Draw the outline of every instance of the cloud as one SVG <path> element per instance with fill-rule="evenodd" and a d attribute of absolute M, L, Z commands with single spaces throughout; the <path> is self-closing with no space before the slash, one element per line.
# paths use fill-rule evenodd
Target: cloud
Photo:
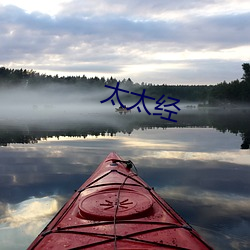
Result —
<path fill-rule="evenodd" d="M 139 0 L 128 0 L 125 2 L 119 2 L 112 0 L 106 0 L 102 1 L 94 0 L 92 1 L 88 0 L 83 2 L 79 0 L 69 1 L 70 2 L 65 3 L 64 8 L 65 9 L 60 12 L 64 15 L 75 15 L 91 17 L 104 16 L 128 16 L 135 19 L 139 20 L 160 19 L 164 17 L 170 20 L 173 18 L 181 18 L 189 16 L 194 14 L 200 16 L 200 13 L 208 12 L 209 11 L 214 10 L 214 8 L 221 9 L 225 10 L 225 5 L 228 6 L 227 11 L 231 10 L 230 5 L 233 1 L 227 1 L 223 0 L 219 1 L 210 1 L 206 0 L 201 2 L 202 1 L 195 0 L 187 1 L 183 0 L 175 1 L 167 1 L 157 0 L 153 1 L 147 0 L 143 1 Z M 243 0 L 242 3 L 243 4 L 242 8 L 244 8 L 244 3 L 247 3 L 247 0 Z M 234 5 L 234 11 L 236 10 Z"/>
<path fill-rule="evenodd" d="M 226 80 L 233 80 L 241 77 L 240 64 L 250 58 L 245 55 L 242 59 L 240 49 L 244 46 L 249 49 L 250 32 L 249 28 L 250 14 L 247 10 L 247 1 L 242 2 L 243 7 L 236 6 L 233 10 L 234 1 L 177 1 L 142 1 L 133 1 L 119 2 L 111 0 L 101 1 L 76 1 L 65 2 L 63 9 L 54 16 L 39 12 L 27 12 L 23 9 L 12 5 L 0 6 L 0 36 L 1 42 L 0 49 L 1 57 L 0 62 L 3 66 L 30 68 L 44 72 L 54 72 L 62 75 L 69 74 L 87 74 L 102 76 L 115 76 L 121 79 L 130 77 L 138 81 L 158 83 L 166 80 L 172 83 L 181 82 L 214 83 Z M 235 51 L 233 59 L 228 57 L 228 48 Z M 232 64 L 238 65 L 238 69 L 231 70 Z M 215 67 L 222 63 L 223 67 Z M 200 74 L 203 70 L 208 73 Z M 203 64 L 210 65 L 204 68 Z M 197 68 L 197 72 L 192 69 Z"/>

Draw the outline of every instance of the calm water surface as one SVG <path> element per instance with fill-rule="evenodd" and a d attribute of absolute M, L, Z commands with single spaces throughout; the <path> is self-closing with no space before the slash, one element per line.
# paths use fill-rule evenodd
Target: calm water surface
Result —
<path fill-rule="evenodd" d="M 109 152 L 115 151 L 125 159 L 131 159 L 137 167 L 140 176 L 151 186 L 180 214 L 216 249 L 250 249 L 250 167 L 249 132 L 250 125 L 249 116 L 249 111 L 232 113 L 228 111 L 212 112 L 205 111 L 200 113 L 194 111 L 181 114 L 177 123 L 168 123 L 156 117 L 112 114 L 103 117 L 99 114 L 86 114 L 84 119 L 53 121 L 26 121 L 20 120 L 16 123 L 9 120 L 0 120 L 0 190 L 0 237 L 1 249 L 25 249 L 78 187 L 87 179 Z"/>

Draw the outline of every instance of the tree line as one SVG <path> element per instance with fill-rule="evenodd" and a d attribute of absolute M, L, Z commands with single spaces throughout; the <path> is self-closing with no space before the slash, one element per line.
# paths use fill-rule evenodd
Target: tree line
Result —
<path fill-rule="evenodd" d="M 140 118 L 136 115 L 118 115 L 116 112 L 112 113 L 98 114 L 99 119 L 102 120 L 108 119 L 114 121 L 110 123 L 97 123 L 90 121 L 78 122 L 72 121 L 65 124 L 60 121 L 51 120 L 47 123 L 43 123 L 42 127 L 28 123 L 24 126 L 17 126 L 15 130 L 12 123 L 11 127 L 9 123 L 0 124 L 0 146 L 7 146 L 14 143 L 36 143 L 40 140 L 55 137 L 59 138 L 60 136 L 77 137 L 82 137 L 86 138 L 89 134 L 96 137 L 109 135 L 110 136 L 114 136 L 118 133 L 130 134 L 134 131 L 139 129 L 143 130 L 160 128 L 164 129 L 171 128 L 188 128 L 192 127 L 197 128 L 208 127 L 213 128 L 223 133 L 228 132 L 241 136 L 242 141 L 239 145 L 239 148 L 244 149 L 249 149 L 250 145 L 250 127 L 247 125 L 250 124 L 250 110 L 238 110 L 235 113 L 232 109 L 227 112 L 215 112 L 212 110 L 208 110 L 208 112 L 180 112 L 178 115 L 178 121 L 177 123 L 165 121 L 154 116 L 150 116 L 145 113 L 140 114 Z"/>
<path fill-rule="evenodd" d="M 102 91 L 106 85 L 115 87 L 118 81 L 120 82 L 120 88 L 122 89 L 141 94 L 144 88 L 147 96 L 154 97 L 155 99 L 159 98 L 163 95 L 176 98 L 182 101 L 189 101 L 205 103 L 211 105 L 216 105 L 232 103 L 250 103 L 250 64 L 246 63 L 242 64 L 243 74 L 242 78 L 228 82 L 224 81 L 215 85 L 170 85 L 166 84 L 158 85 L 154 85 L 151 83 L 134 83 L 130 78 L 121 80 L 111 77 L 106 79 L 103 77 L 91 77 L 89 78 L 84 75 L 80 76 L 64 76 L 60 77 L 57 75 L 54 76 L 45 74 L 41 74 L 33 70 L 19 69 L 11 69 L 3 67 L 0 67 L 0 87 L 10 88 L 11 87 L 36 88 L 53 84 L 63 84 L 69 86 L 80 88 L 83 91 L 95 90 Z M 124 96 L 127 100 L 138 99 L 138 97 L 130 95 Z"/>

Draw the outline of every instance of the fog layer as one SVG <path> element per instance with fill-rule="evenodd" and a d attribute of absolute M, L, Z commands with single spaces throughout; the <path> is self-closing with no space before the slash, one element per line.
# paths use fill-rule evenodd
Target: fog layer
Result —
<path fill-rule="evenodd" d="M 100 101 L 106 98 L 109 93 L 105 94 L 105 91 L 90 91 L 59 85 L 52 85 L 47 87 L 32 89 L 25 88 L 5 89 L 0 90 L 0 121 L 2 122 L 11 120 L 12 121 L 20 121 L 49 120 L 53 120 L 81 118 L 81 119 L 86 115 L 97 113 L 109 112 L 110 108 L 105 104 L 101 104 Z"/>

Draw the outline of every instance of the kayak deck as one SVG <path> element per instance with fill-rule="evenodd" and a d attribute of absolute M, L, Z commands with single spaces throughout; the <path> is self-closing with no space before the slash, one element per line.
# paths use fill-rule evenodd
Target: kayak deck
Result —
<path fill-rule="evenodd" d="M 115 153 L 110 153 L 93 174 L 75 193 L 72 197 L 38 236 L 28 249 L 138 249 L 213 249 L 202 240 L 198 233 L 173 210 L 169 204 L 168 204 L 131 169 L 133 165 L 131 161 L 125 161 Z"/>

